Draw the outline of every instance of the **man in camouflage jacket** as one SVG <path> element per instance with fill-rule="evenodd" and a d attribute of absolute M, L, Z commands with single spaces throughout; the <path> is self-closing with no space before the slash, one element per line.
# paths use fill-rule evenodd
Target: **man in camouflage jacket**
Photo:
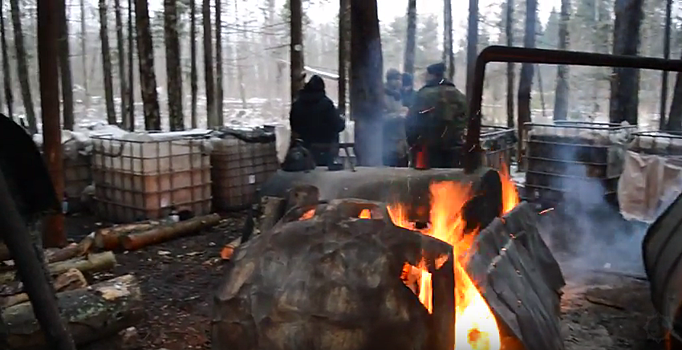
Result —
<path fill-rule="evenodd" d="M 435 168 L 444 168 L 459 167 L 463 144 L 466 133 L 467 119 L 467 103 L 465 95 L 458 90 L 453 83 L 444 78 L 445 66 L 442 62 L 427 67 L 426 83 L 416 94 L 406 117 L 406 134 L 408 144 L 413 154 L 416 149 L 424 147 L 427 153 L 429 166 Z"/>

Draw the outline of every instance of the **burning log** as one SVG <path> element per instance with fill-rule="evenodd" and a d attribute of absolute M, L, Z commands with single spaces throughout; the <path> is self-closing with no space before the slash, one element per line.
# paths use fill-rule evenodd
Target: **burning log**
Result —
<path fill-rule="evenodd" d="M 466 267 L 467 272 L 472 279 L 479 282 L 478 288 L 497 317 L 502 323 L 502 330 L 522 343 L 525 350 L 563 350 L 564 346 L 559 325 L 561 289 L 565 283 L 558 264 L 539 235 L 537 229 L 538 216 L 527 203 L 522 203 L 502 218 L 496 219 L 477 236 L 472 247 L 471 257 Z"/>
<path fill-rule="evenodd" d="M 226 279 L 216 293 L 212 329 L 212 350 L 299 349 L 320 343 L 320 348 L 346 350 L 379 348 L 452 350 L 454 342 L 454 282 L 452 246 L 429 236 L 395 226 L 391 221 L 388 211 L 377 203 L 359 200 L 334 200 L 329 203 L 293 208 L 268 233 L 256 236 L 236 249 L 232 258 Z M 431 316 L 414 293 L 404 285 L 400 278 L 405 263 L 415 266 L 422 264 L 433 276 L 433 312 Z M 312 210 L 314 214 L 309 220 L 299 220 L 302 214 Z"/>
<path fill-rule="evenodd" d="M 59 292 L 78 289 L 86 287 L 88 285 L 83 274 L 78 269 L 70 269 L 56 278 L 53 284 L 56 292 Z M 0 308 L 6 308 L 11 306 L 29 301 L 29 297 L 26 293 L 22 293 L 17 290 L 18 293 L 1 297 L 0 298 Z"/>
<path fill-rule="evenodd" d="M 126 250 L 135 250 L 143 248 L 147 246 L 164 242 L 186 235 L 191 234 L 216 225 L 222 220 L 219 214 L 212 214 L 204 216 L 197 217 L 168 225 L 163 225 L 144 232 L 130 234 L 120 237 L 122 247 Z"/>
<path fill-rule="evenodd" d="M 64 261 L 47 264 L 47 267 L 50 274 L 55 275 L 62 274 L 71 269 L 76 269 L 84 273 L 91 273 L 109 270 L 115 266 L 116 262 L 115 255 L 111 252 L 102 252 L 104 253 L 92 254 L 85 257 L 80 257 Z M 7 271 L 0 274 L 0 283 L 4 283 L 15 280 L 16 276 L 16 271 Z"/>
<path fill-rule="evenodd" d="M 682 216 L 682 195 L 679 195 L 675 200 L 658 218 L 648 229 L 642 244 L 644 266 L 649 282 L 652 302 L 659 315 L 658 320 L 662 329 L 665 333 L 666 349 L 677 350 L 682 349 L 682 301 L 679 282 L 682 278 L 682 227 L 680 223 Z"/>
<path fill-rule="evenodd" d="M 124 275 L 86 288 L 57 293 L 58 303 L 67 324 L 68 329 L 77 345 L 80 345 L 115 334 L 135 324 L 143 314 L 143 305 L 139 286 L 135 278 L 131 275 Z M 34 317 L 31 303 L 22 303 L 10 307 L 2 311 L 2 319 L 6 321 L 7 341 L 11 349 L 42 349 L 46 347 L 44 334 Z"/>
<path fill-rule="evenodd" d="M 460 169 L 440 169 L 418 170 L 407 168 L 380 168 L 358 167 L 356 172 L 342 171 L 329 172 L 323 169 L 316 169 L 307 173 L 279 171 L 261 186 L 260 195 L 287 198 L 292 188 L 304 185 L 314 186 L 319 190 L 319 199 L 323 201 L 345 198 L 356 198 L 387 203 L 402 203 L 409 204 L 409 219 L 413 222 L 427 222 L 430 202 L 430 184 L 434 182 L 451 181 L 458 183 L 471 184 L 474 195 L 465 213 L 467 224 L 473 227 L 485 227 L 496 217 L 501 215 L 502 201 L 502 192 L 500 176 L 495 170 L 483 169 L 471 174 L 466 174 Z"/>

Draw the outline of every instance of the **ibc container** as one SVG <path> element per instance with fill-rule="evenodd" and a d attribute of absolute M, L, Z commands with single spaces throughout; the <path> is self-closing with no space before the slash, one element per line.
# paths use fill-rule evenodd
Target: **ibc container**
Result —
<path fill-rule="evenodd" d="M 69 212 L 76 212 L 80 210 L 80 199 L 82 194 L 86 187 L 92 184 L 91 156 L 87 155 L 78 154 L 75 159 L 64 157 L 63 169 L 64 173 L 64 190 L 66 198 L 69 204 Z"/>
<path fill-rule="evenodd" d="M 510 169 L 517 141 L 514 128 L 495 126 L 487 126 L 483 125 L 481 129 L 480 141 L 481 147 L 484 151 L 484 166 L 500 171 L 504 167 L 509 175 Z"/>
<path fill-rule="evenodd" d="M 101 218 L 114 222 L 128 222 L 151 219 L 159 219 L 168 215 L 173 208 L 177 210 L 189 210 L 195 215 L 208 214 L 211 210 L 211 169 L 206 136 L 188 136 L 182 133 L 160 133 L 140 136 L 138 139 L 103 136 L 93 137 L 93 148 L 92 167 L 95 190 L 96 211 Z"/>
<path fill-rule="evenodd" d="M 527 135 L 525 153 L 525 171 L 526 175 L 525 188 L 526 201 L 552 206 L 565 200 L 568 196 L 590 198 L 592 193 L 599 192 L 610 203 L 615 204 L 617 200 L 617 183 L 623 168 L 625 147 L 632 136 L 632 132 L 636 130 L 634 126 L 623 126 L 618 124 L 564 121 L 551 124 L 527 123 L 523 126 Z"/>
<path fill-rule="evenodd" d="M 239 130 L 225 129 L 221 131 L 220 138 L 212 138 L 213 150 L 211 154 L 213 206 L 217 210 L 225 211 L 240 210 L 252 204 L 258 187 L 263 183 L 279 169 L 279 164 L 275 134 L 271 128 L 258 128 L 251 130 Z"/>

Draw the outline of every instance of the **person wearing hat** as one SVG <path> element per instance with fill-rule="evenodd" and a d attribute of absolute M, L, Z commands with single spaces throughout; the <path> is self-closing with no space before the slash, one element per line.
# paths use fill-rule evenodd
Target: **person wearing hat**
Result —
<path fill-rule="evenodd" d="M 383 142 L 383 164 L 387 166 L 396 167 L 407 167 L 407 153 L 408 149 L 406 140 L 405 129 L 405 121 L 406 109 L 402 103 L 402 96 L 401 92 L 402 86 L 402 75 L 397 69 L 389 69 L 386 73 L 386 78 L 384 100 Z"/>
<path fill-rule="evenodd" d="M 427 67 L 426 76 L 426 83 L 415 95 L 405 120 L 407 142 L 410 148 L 410 152 L 414 161 L 417 152 L 425 152 L 429 168 L 444 168 L 459 167 L 463 144 L 466 133 L 467 119 L 467 104 L 465 95 L 458 90 L 455 85 L 444 77 L 446 68 L 444 63 L 436 63 Z"/>

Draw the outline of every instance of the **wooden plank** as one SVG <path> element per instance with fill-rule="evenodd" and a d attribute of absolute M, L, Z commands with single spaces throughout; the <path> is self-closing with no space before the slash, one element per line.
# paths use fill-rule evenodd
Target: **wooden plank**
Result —
<path fill-rule="evenodd" d="M 535 227 L 537 223 L 535 212 L 525 210 L 522 206 L 501 219 L 496 219 L 485 229 L 481 231 L 475 241 L 473 255 L 467 267 L 467 271 L 478 284 L 486 301 L 502 323 L 500 328 L 510 333 L 522 343 L 526 350 L 564 350 L 559 323 L 559 310 L 560 296 L 557 292 L 563 284 L 563 278 L 554 259 L 546 248 Z M 548 276 L 548 271 L 556 271 L 560 278 Z M 540 263 L 547 262 L 550 268 L 542 269 Z"/>

